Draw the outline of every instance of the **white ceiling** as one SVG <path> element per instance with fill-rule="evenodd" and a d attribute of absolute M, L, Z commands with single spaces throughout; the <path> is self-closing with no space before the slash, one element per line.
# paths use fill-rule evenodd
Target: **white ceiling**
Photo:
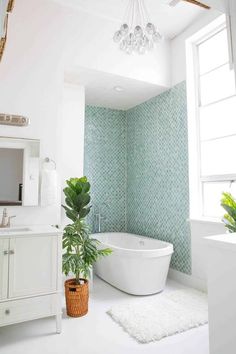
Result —
<path fill-rule="evenodd" d="M 196 6 L 183 1 L 174 7 L 168 6 L 169 0 L 145 0 L 148 11 L 151 19 L 158 27 L 161 33 L 167 38 L 173 38 L 180 33 L 194 21 L 195 19 L 206 11 L 208 11 Z M 72 6 L 86 12 L 96 15 L 105 17 L 121 23 L 124 15 L 128 0 L 54 0 L 67 5 Z"/>
<path fill-rule="evenodd" d="M 82 67 L 77 67 L 72 70 L 67 71 L 65 74 L 65 83 L 84 85 L 85 87 L 86 104 L 116 109 L 126 110 L 146 101 L 162 92 L 167 88 L 145 82 L 107 73 Z M 121 86 L 125 90 L 121 92 L 114 91 L 114 86 Z"/>

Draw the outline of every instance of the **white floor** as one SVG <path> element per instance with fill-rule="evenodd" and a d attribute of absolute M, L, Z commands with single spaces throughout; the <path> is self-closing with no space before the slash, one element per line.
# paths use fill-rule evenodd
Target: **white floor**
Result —
<path fill-rule="evenodd" d="M 187 332 L 163 339 L 159 342 L 148 344 L 139 344 L 126 333 L 105 313 L 114 304 L 120 303 L 127 300 L 130 296 L 114 288 L 97 278 L 95 278 L 93 291 L 90 297 L 90 310 L 88 315 L 82 318 L 74 319 L 63 316 L 63 332 L 59 335 L 55 333 L 55 323 L 53 318 L 34 321 L 17 325 L 0 328 L 0 354 L 108 354 L 209 354 L 208 337 L 208 327 L 204 326 L 191 330 Z M 182 287 L 179 284 L 169 280 L 165 291 Z"/>

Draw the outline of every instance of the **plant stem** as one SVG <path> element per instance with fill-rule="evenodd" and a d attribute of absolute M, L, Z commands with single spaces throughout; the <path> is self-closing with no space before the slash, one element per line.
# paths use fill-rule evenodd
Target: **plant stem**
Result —
<path fill-rule="evenodd" d="M 76 285 L 80 285 L 80 274 L 79 271 L 76 275 Z M 78 245 L 76 248 L 76 253 L 79 257 L 80 252 L 80 248 Z"/>
<path fill-rule="evenodd" d="M 77 274 L 76 279 L 76 285 L 80 285 L 80 278 L 79 274 Z"/>

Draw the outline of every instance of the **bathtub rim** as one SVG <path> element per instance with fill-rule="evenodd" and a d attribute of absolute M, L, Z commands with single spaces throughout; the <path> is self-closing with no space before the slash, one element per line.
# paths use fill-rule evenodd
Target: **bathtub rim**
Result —
<path fill-rule="evenodd" d="M 168 242 L 153 238 L 141 235 L 134 234 L 125 232 L 104 232 L 100 233 L 93 233 L 91 236 L 99 241 L 99 245 L 102 245 L 113 250 L 112 255 L 126 256 L 131 257 L 140 257 L 144 258 L 163 257 L 170 256 L 174 253 L 174 249 L 173 244 L 172 244 Z M 104 242 L 100 240 L 95 236 L 104 235 L 108 235 L 108 234 L 112 235 L 117 234 L 126 234 L 134 237 L 141 238 L 148 240 L 157 241 L 165 245 L 166 245 L 166 247 L 153 249 L 133 249 L 120 247 L 116 245 L 114 245 L 108 242 Z"/>

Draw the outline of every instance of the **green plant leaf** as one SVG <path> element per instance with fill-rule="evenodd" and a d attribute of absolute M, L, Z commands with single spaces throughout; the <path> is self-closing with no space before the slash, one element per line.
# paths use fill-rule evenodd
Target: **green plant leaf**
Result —
<path fill-rule="evenodd" d="M 84 193 L 88 193 L 90 190 L 90 183 L 89 182 L 85 182 L 83 186 L 83 191 Z"/>
<path fill-rule="evenodd" d="M 91 206 L 88 208 L 83 208 L 80 212 L 79 214 L 80 218 L 84 218 L 89 214 L 91 207 Z"/>
<path fill-rule="evenodd" d="M 65 195 L 68 199 L 69 199 L 73 206 L 76 205 L 77 196 L 76 192 L 72 189 L 68 187 L 67 187 L 63 190 Z"/>
<path fill-rule="evenodd" d="M 90 184 L 85 176 L 81 178 L 72 178 L 66 181 L 67 185 L 64 189 L 65 199 L 65 205 L 63 205 L 67 216 L 71 219 L 73 223 L 69 224 L 64 228 L 63 239 L 63 248 L 64 252 L 63 257 L 63 271 L 67 276 L 71 271 L 75 276 L 76 280 L 79 284 L 79 279 L 81 275 L 87 277 L 89 274 L 93 264 L 97 261 L 99 257 L 110 255 L 111 250 L 107 249 L 101 250 L 99 245 L 99 241 L 89 237 L 90 231 L 85 219 L 89 213 L 91 208 L 90 203 Z"/>
<path fill-rule="evenodd" d="M 221 205 L 234 220 L 236 220 L 236 209 L 233 208 L 233 207 L 226 204 L 221 204 Z"/>
<path fill-rule="evenodd" d="M 227 214 L 225 214 L 222 220 L 229 231 L 230 232 L 236 232 L 236 201 L 233 196 L 229 193 L 223 193 L 222 196 L 221 202 L 221 206 L 226 210 Z"/>
<path fill-rule="evenodd" d="M 62 207 L 66 210 L 66 214 L 68 218 L 75 222 L 77 220 L 78 214 L 75 210 L 71 209 L 70 209 L 66 206 L 63 205 Z"/>
<path fill-rule="evenodd" d="M 90 195 L 87 193 L 82 193 L 78 195 L 77 196 L 76 203 L 77 203 L 79 210 L 83 209 L 84 207 L 90 203 Z"/>

